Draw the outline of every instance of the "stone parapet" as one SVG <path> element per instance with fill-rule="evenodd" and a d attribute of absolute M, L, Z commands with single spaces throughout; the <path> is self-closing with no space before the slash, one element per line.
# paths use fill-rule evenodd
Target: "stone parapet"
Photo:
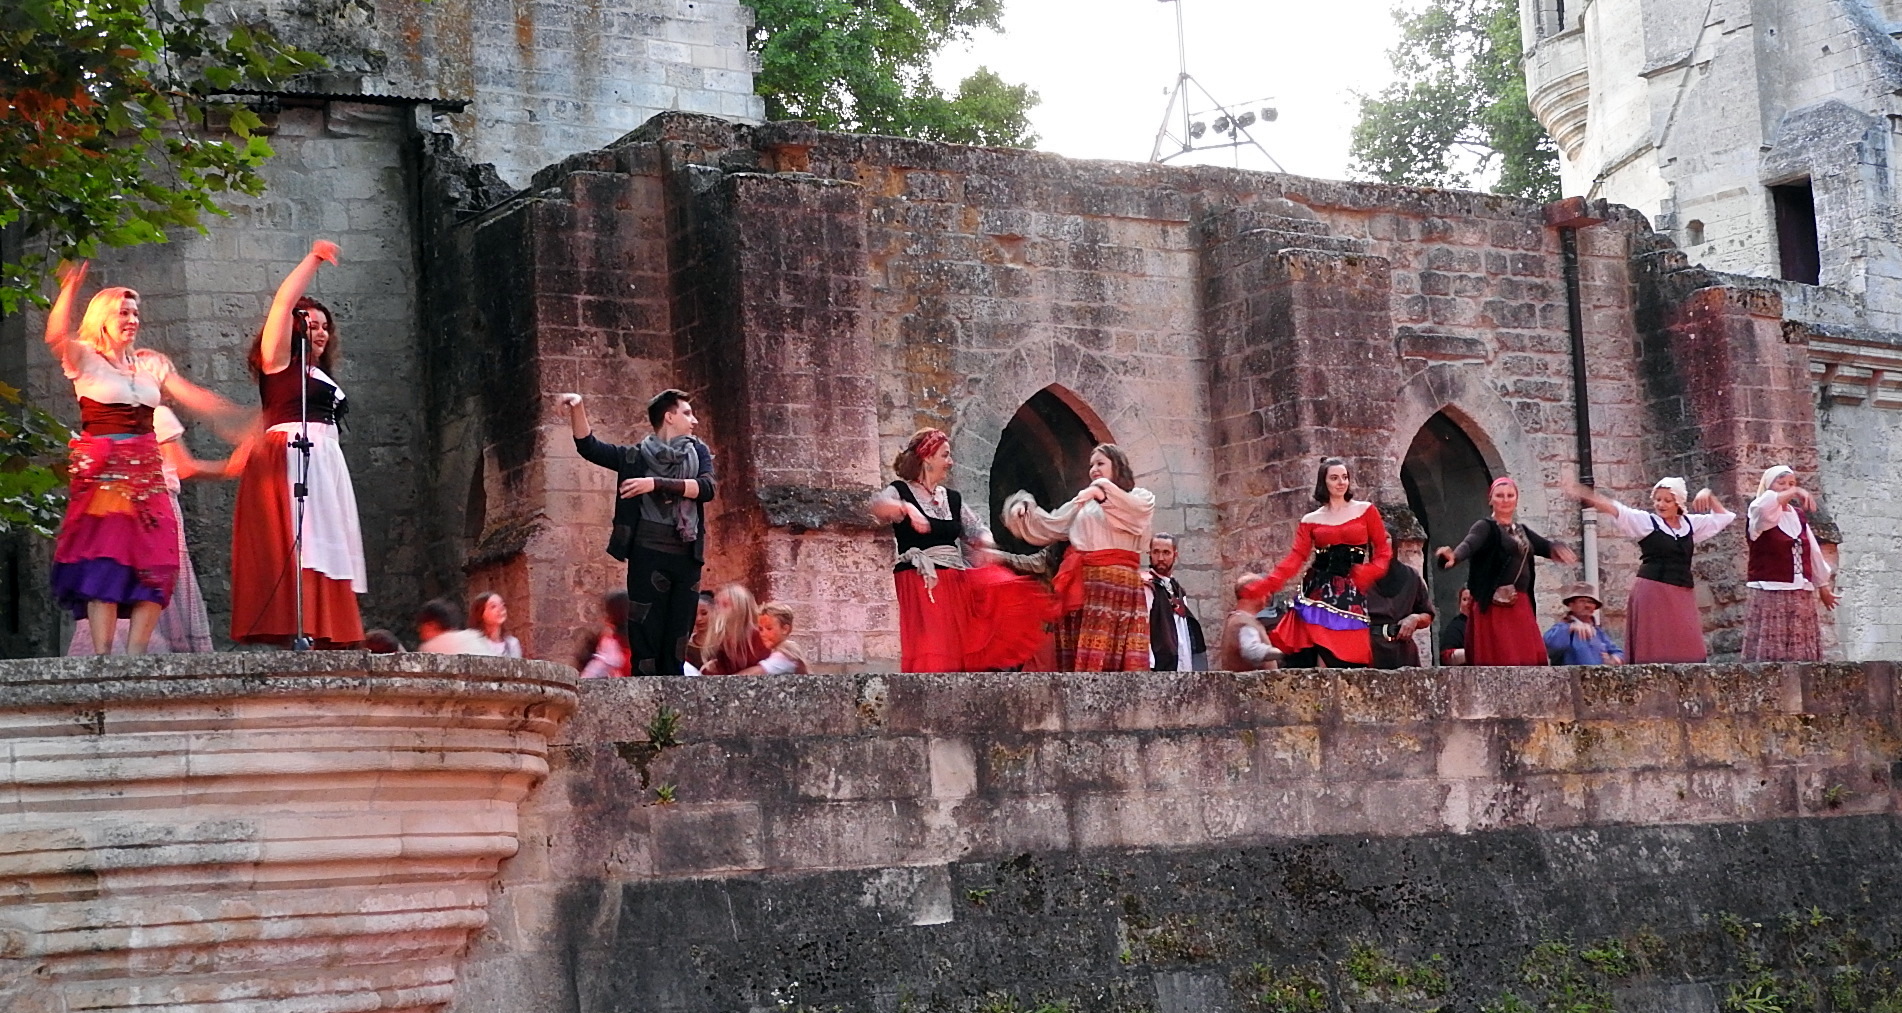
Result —
<path fill-rule="evenodd" d="M 453 997 L 457 959 L 472 933 L 486 925 L 489 884 L 500 862 L 517 851 L 517 805 L 547 773 L 547 742 L 575 704 L 573 671 L 551 663 L 418 655 L 384 657 L 354 653 L 264 653 L 0 662 L 0 1007 L 18 1013 L 77 1010 L 258 1011 L 436 1011 Z"/>

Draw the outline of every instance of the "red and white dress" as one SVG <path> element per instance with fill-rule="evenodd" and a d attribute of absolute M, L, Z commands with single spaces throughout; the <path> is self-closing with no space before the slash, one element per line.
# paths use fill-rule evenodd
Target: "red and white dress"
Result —
<path fill-rule="evenodd" d="M 1155 502 L 1153 494 L 1142 487 L 1125 490 L 1104 479 L 1092 484 L 1105 492 L 1103 501 L 1072 499 L 1054 511 L 1043 511 L 1026 492 L 1013 493 L 1004 504 L 1006 523 L 1015 535 L 1037 546 L 1067 540 L 1070 544 L 1056 578 L 1058 605 L 1062 612 L 1057 635 L 1057 667 L 1064 671 L 1146 671 L 1150 670 L 1148 609 L 1140 570 L 1141 554 L 1151 539 Z"/>
<path fill-rule="evenodd" d="M 918 508 L 928 521 L 929 533 L 918 533 L 907 520 L 892 525 L 897 548 L 894 577 L 900 629 L 901 669 L 906 672 L 956 672 L 1013 669 L 1030 661 L 1046 638 L 1045 626 L 1053 612 L 1050 597 L 1038 582 L 995 565 L 970 566 L 964 550 L 967 543 L 974 549 L 988 536 L 988 529 L 963 503 L 960 494 L 940 485 L 935 491 L 900 479 L 889 486 L 892 498 Z"/>

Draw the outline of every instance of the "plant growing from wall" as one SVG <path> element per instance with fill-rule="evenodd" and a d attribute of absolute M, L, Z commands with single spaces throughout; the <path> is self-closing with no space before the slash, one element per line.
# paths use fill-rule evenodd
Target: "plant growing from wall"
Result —
<path fill-rule="evenodd" d="M 1003 0 L 752 0 L 756 21 L 749 47 L 760 59 L 754 88 L 764 98 L 768 119 L 807 119 L 824 128 L 971 144 L 1029 147 L 1037 140 L 1029 130 L 1028 112 L 1040 99 L 1027 86 L 1010 84 L 986 68 L 979 68 L 948 95 L 933 82 L 930 63 L 945 46 L 968 39 L 975 31 L 999 29 Z"/>
<path fill-rule="evenodd" d="M 321 65 L 320 56 L 282 44 L 260 23 L 211 20 L 207 0 L 8 0 L 0 8 L 0 227 L 11 227 L 19 239 L 0 260 L 0 310 L 12 312 L 39 295 L 38 287 L 55 260 L 93 256 L 99 249 L 163 241 L 174 228 L 199 228 L 204 213 L 224 214 L 218 203 L 228 193 L 255 195 L 265 188 L 259 169 L 273 151 L 258 131 L 263 122 L 248 106 L 228 100 L 234 89 L 259 88 Z"/>
<path fill-rule="evenodd" d="M 1556 145 L 1530 112 L 1520 63 L 1523 57 L 1517 3 L 1512 0 L 1403 0 L 1393 11 L 1402 39 L 1389 54 L 1397 79 L 1377 95 L 1361 97 L 1360 117 L 1353 130 L 1350 151 L 1352 170 L 1361 176 L 1395 184 L 1469 188 L 1496 173 L 1491 189 L 1496 193 L 1545 201 L 1560 197 Z"/>

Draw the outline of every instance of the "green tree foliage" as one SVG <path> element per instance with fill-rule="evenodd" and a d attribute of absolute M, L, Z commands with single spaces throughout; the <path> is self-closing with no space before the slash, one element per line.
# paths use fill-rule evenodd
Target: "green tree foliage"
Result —
<path fill-rule="evenodd" d="M 1465 188 L 1496 171 L 1492 192 L 1547 201 L 1560 198 L 1556 145 L 1530 112 L 1521 67 L 1522 49 L 1517 6 L 1512 0 L 1412 0 L 1394 11 L 1402 41 L 1389 53 L 1397 80 L 1377 96 L 1361 98 L 1361 116 L 1353 131 L 1350 152 L 1354 171 L 1387 183 Z"/>
<path fill-rule="evenodd" d="M 0 308 L 11 312 L 31 297 L 56 259 L 91 257 L 101 248 L 164 241 L 168 229 L 201 226 L 201 213 L 223 213 L 216 202 L 225 193 L 260 194 L 264 185 L 258 169 L 273 152 L 257 131 L 262 122 L 248 106 L 227 99 L 233 89 L 256 88 L 322 64 L 319 56 L 283 45 L 260 25 L 216 24 L 206 16 L 207 0 L 5 0 L 0 3 L 0 218 L 0 226 L 15 226 L 25 240 L 18 258 L 0 260 Z"/>
<path fill-rule="evenodd" d="M 65 498 L 62 460 L 71 431 L 54 417 L 24 401 L 18 389 L 0 382 L 0 466 L 0 533 L 28 531 L 51 537 L 56 532 L 61 520 Z"/>
<path fill-rule="evenodd" d="M 1025 85 L 1011 85 L 983 67 L 964 80 L 954 95 L 946 95 L 930 78 L 930 62 L 946 45 L 968 39 L 976 29 L 999 29 L 1003 0 L 754 0 L 756 23 L 750 46 L 761 62 L 755 89 L 765 100 L 768 119 L 808 119 L 825 128 L 972 144 L 1029 147 L 1037 140 L 1029 131 L 1028 112 L 1040 99 Z"/>

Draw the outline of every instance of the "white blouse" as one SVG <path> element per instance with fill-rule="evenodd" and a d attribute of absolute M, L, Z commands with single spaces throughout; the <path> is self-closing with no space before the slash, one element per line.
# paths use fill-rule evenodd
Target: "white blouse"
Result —
<path fill-rule="evenodd" d="M 1799 538 L 1806 531 L 1795 510 L 1785 508 L 1776 491 L 1767 491 L 1751 502 L 1747 510 L 1748 518 L 1747 532 L 1751 541 L 1774 525 L 1791 538 Z M 1807 532 L 1807 552 L 1794 551 L 1794 580 L 1789 582 L 1775 581 L 1748 581 L 1747 587 L 1765 590 L 1814 590 L 1813 577 L 1827 584 L 1831 571 L 1812 529 Z"/>
<path fill-rule="evenodd" d="M 1105 500 L 1079 503 L 1073 498 L 1052 512 L 1043 511 L 1027 492 L 1012 493 L 1004 505 L 1005 524 L 1017 536 L 1034 545 L 1047 545 L 1057 541 L 1069 541 L 1073 549 L 1086 552 L 1108 549 L 1126 549 L 1140 553 L 1147 550 L 1151 537 L 1156 500 L 1151 492 L 1139 487 L 1126 491 L 1104 478 L 1091 483 L 1106 492 Z M 1028 508 L 1020 512 L 1015 507 L 1021 503 Z"/>
<path fill-rule="evenodd" d="M 1617 512 L 1610 520 L 1617 533 L 1633 539 L 1642 539 L 1658 528 L 1675 537 L 1683 537 L 1687 528 L 1694 544 L 1702 543 L 1720 532 L 1736 519 L 1736 514 L 1721 510 L 1709 513 L 1681 514 L 1679 525 L 1675 526 L 1656 513 L 1638 510 L 1616 502 Z"/>
<path fill-rule="evenodd" d="M 125 404 L 159 407 L 164 383 L 173 372 L 173 365 L 167 356 L 147 348 L 132 351 L 129 369 L 121 369 L 87 346 L 72 339 L 68 344 L 70 360 L 63 364 L 65 374 L 73 383 L 76 396 L 106 404 Z"/>

